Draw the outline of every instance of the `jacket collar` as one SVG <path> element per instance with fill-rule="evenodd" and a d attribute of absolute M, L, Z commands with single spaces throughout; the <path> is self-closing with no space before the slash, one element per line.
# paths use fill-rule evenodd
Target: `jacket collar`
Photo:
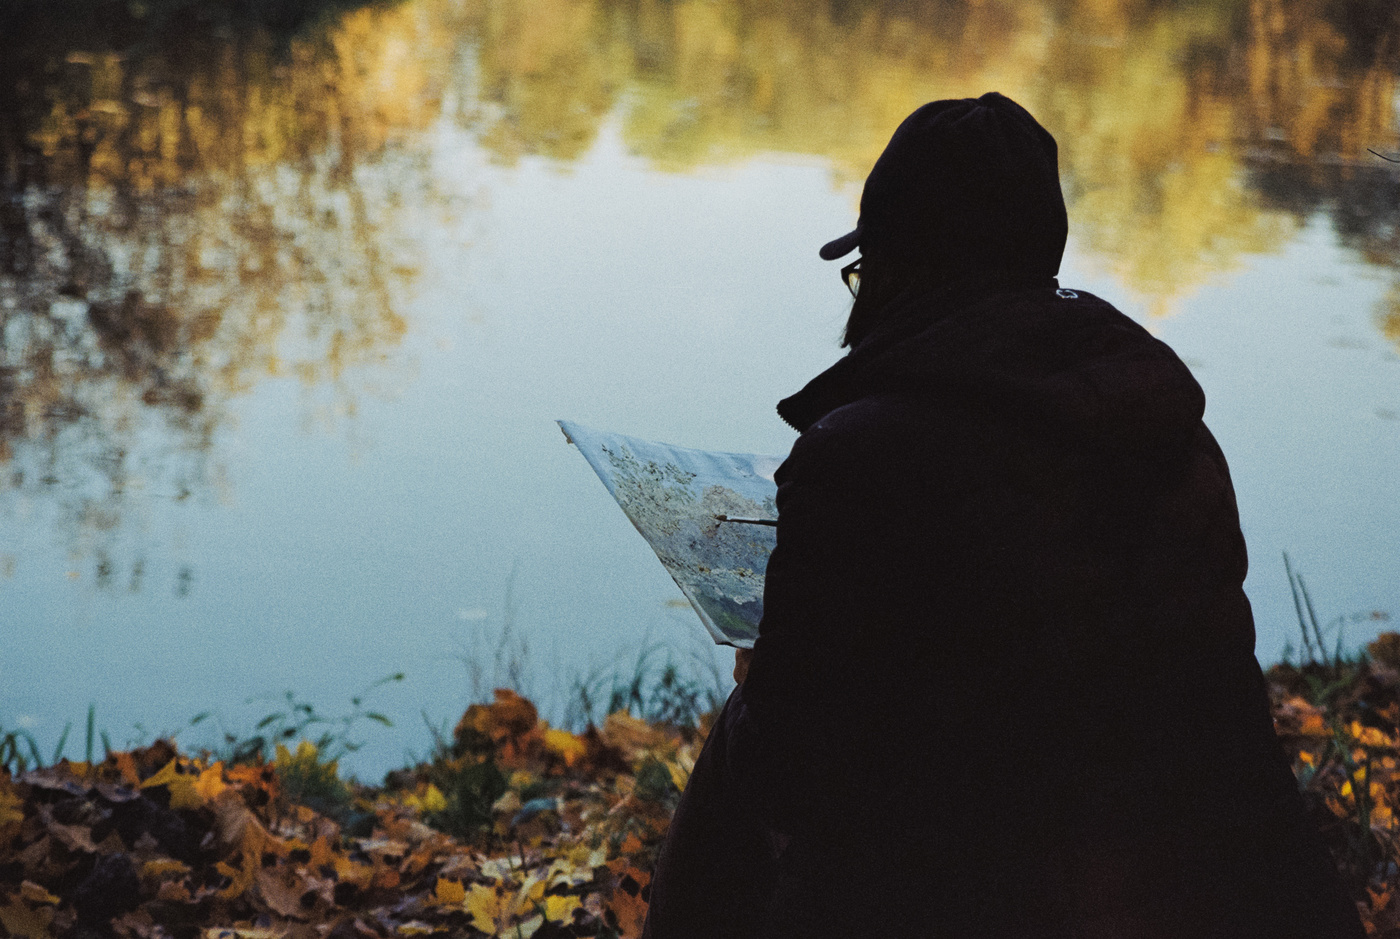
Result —
<path fill-rule="evenodd" d="M 983 271 L 969 276 L 931 286 L 923 285 L 914 287 L 892 300 L 890 312 L 866 339 L 796 393 L 780 401 L 777 408 L 780 418 L 802 433 L 830 411 L 856 400 L 871 391 L 876 371 L 870 367 L 895 348 L 913 338 L 933 324 L 1000 293 L 1033 288 L 1056 289 L 1057 279 Z"/>

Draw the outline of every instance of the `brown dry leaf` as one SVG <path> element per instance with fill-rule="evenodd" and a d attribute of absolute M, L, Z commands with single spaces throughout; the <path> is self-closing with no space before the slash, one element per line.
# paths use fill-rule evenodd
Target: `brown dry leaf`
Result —
<path fill-rule="evenodd" d="M 281 866 L 261 869 L 254 878 L 258 892 L 267 907 L 281 916 L 298 919 L 305 918 L 306 912 L 301 903 L 301 897 L 307 892 L 305 884 L 295 871 Z"/>
<path fill-rule="evenodd" d="M 131 937 L 138 939 L 165 939 L 166 934 L 163 929 L 157 926 L 153 918 L 147 910 L 139 909 L 122 914 L 111 922 L 112 931 L 118 936 Z"/>
<path fill-rule="evenodd" d="M 98 854 L 98 848 L 91 838 L 91 829 L 86 826 L 76 825 L 64 825 L 54 820 L 50 806 L 44 805 L 39 808 L 39 816 L 46 831 L 57 841 L 71 851 L 87 854 Z"/>
<path fill-rule="evenodd" d="M 493 748 L 499 760 L 505 765 L 515 764 L 544 748 L 538 729 L 538 713 L 532 702 L 509 689 L 495 689 L 495 701 L 488 705 L 470 705 L 454 730 L 454 740 L 459 751 L 481 752 Z"/>
<path fill-rule="evenodd" d="M 434 861 L 439 849 L 437 845 L 428 844 L 417 848 L 404 859 L 399 868 L 402 874 L 409 877 L 416 876 L 424 870 Z"/>
<path fill-rule="evenodd" d="M 323 835 L 315 840 L 309 848 L 310 859 L 308 864 L 315 869 L 319 869 L 334 862 L 335 851 L 329 838 Z"/>
<path fill-rule="evenodd" d="M 225 790 L 213 805 L 217 827 L 223 844 L 231 847 L 236 845 L 239 855 L 238 867 L 221 860 L 215 866 L 223 876 L 230 878 L 230 884 L 218 892 L 221 899 L 231 899 L 241 895 L 252 885 L 258 872 L 262 869 L 262 858 L 265 852 L 272 851 L 278 854 L 285 854 L 283 843 L 268 832 L 233 790 Z"/>
<path fill-rule="evenodd" d="M 270 764 L 262 766 L 232 766 L 225 769 L 224 774 L 227 782 L 231 785 L 265 795 L 269 801 L 277 799 L 280 790 L 274 766 Z"/>
<path fill-rule="evenodd" d="M 52 849 L 52 841 L 51 836 L 45 835 L 18 853 L 17 857 L 25 872 L 26 876 L 43 878 L 41 873 L 47 865 Z"/>
<path fill-rule="evenodd" d="M 657 752 L 668 755 L 673 754 L 679 743 L 664 731 L 624 711 L 618 711 L 606 718 L 602 732 L 603 739 L 608 744 L 620 750 L 628 760 L 635 760 L 644 752 Z"/>
<path fill-rule="evenodd" d="M 103 841 L 97 844 L 97 853 L 104 855 L 119 853 L 126 853 L 127 847 L 120 835 L 117 831 L 112 830 Z"/>

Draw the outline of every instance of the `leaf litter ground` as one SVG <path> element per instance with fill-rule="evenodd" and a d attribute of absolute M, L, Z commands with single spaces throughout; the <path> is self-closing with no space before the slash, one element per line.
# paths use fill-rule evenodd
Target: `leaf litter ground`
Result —
<path fill-rule="evenodd" d="M 708 728 L 650 723 L 620 711 L 580 735 L 548 726 L 529 700 L 499 689 L 494 702 L 470 707 L 434 761 L 390 774 L 381 788 L 345 783 L 312 743 L 277 748 L 275 760 L 229 763 L 179 751 L 167 741 L 127 752 L 111 752 L 99 763 L 67 762 L 22 772 L 0 767 L 0 935 L 22 939 L 84 939 L 113 935 L 129 939 L 380 939 L 418 936 L 629 939 L 640 935 L 655 854 Z M 1269 673 L 1276 725 L 1312 813 L 1372 936 L 1400 939 L 1400 635 L 1385 634 L 1361 661 L 1274 667 Z"/>

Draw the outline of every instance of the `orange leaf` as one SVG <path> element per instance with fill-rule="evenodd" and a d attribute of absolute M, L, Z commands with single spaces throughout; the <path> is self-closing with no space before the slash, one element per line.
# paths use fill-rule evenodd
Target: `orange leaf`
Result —
<path fill-rule="evenodd" d="M 319 869 L 325 865 L 332 864 L 335 857 L 335 852 L 327 836 L 321 835 L 311 846 L 309 850 L 310 855 L 309 864 L 312 868 Z"/>
<path fill-rule="evenodd" d="M 617 918 L 620 936 L 624 939 L 635 939 L 640 936 L 647 912 L 647 903 L 641 899 L 640 892 L 634 896 L 619 888 L 607 902 Z"/>
<path fill-rule="evenodd" d="M 111 755 L 120 778 L 122 782 L 134 786 L 139 786 L 141 782 L 139 772 L 134 758 L 130 752 L 118 752 Z"/>
<path fill-rule="evenodd" d="M 438 904 L 460 906 L 466 902 L 466 890 L 462 883 L 440 877 L 436 882 L 435 891 L 435 899 Z"/>
<path fill-rule="evenodd" d="M 624 938 L 640 936 L 648 905 L 642 894 L 650 879 L 650 874 L 631 865 L 620 857 L 607 865 L 618 875 L 617 885 L 607 903 L 618 918 L 619 931 Z"/>

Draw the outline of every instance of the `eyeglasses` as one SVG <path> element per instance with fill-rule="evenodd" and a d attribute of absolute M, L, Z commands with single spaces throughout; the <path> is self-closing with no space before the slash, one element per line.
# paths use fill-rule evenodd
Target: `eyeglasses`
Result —
<path fill-rule="evenodd" d="M 858 295 L 860 284 L 860 270 L 861 258 L 857 258 L 856 260 L 842 268 L 840 272 L 841 278 L 854 298 Z"/>

